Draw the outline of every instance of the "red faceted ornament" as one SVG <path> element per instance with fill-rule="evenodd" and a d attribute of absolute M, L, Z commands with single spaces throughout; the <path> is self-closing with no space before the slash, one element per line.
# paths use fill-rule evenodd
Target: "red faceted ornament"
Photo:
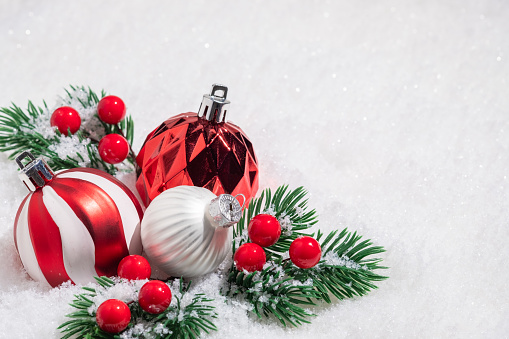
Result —
<path fill-rule="evenodd" d="M 236 268 L 240 271 L 245 270 L 249 272 L 260 271 L 264 268 L 263 267 L 266 262 L 266 256 L 263 248 L 258 245 L 254 243 L 245 243 L 239 247 L 236 251 L 234 255 L 234 261 Z"/>
<path fill-rule="evenodd" d="M 110 299 L 103 302 L 98 308 L 96 314 L 96 321 L 100 329 L 106 332 L 115 334 L 121 332 L 126 329 L 129 324 L 131 317 L 131 313 L 129 307 L 123 301 L 116 299 Z"/>
<path fill-rule="evenodd" d="M 64 106 L 55 110 L 52 114 L 50 121 L 51 126 L 57 127 L 61 134 L 68 136 L 68 132 L 70 129 L 70 133 L 73 134 L 79 130 L 81 123 L 81 118 L 78 112 L 73 108 L 68 106 Z"/>
<path fill-rule="evenodd" d="M 126 108 L 124 102 L 120 98 L 116 96 L 111 95 L 103 98 L 99 101 L 97 108 L 99 118 L 104 122 L 110 124 L 116 124 L 123 120 L 126 114 Z"/>
<path fill-rule="evenodd" d="M 278 240 L 281 234 L 281 227 L 279 222 L 274 216 L 266 214 L 259 214 L 252 218 L 249 224 L 248 229 L 248 235 L 252 242 L 257 244 L 263 247 L 268 247 L 274 245 Z"/>
<path fill-rule="evenodd" d="M 147 312 L 153 314 L 159 314 L 163 312 L 167 309 L 171 302 L 172 294 L 170 289 L 167 284 L 161 281 L 157 280 L 153 280 L 148 282 L 143 285 L 139 292 L 138 299 L 140 307 Z"/>
<path fill-rule="evenodd" d="M 137 162 L 141 169 L 136 184 L 137 189 L 146 206 L 158 195 L 166 189 L 182 185 L 205 187 L 217 195 L 226 193 L 234 195 L 243 194 L 248 202 L 256 194 L 258 187 L 258 168 L 257 159 L 251 143 L 243 131 L 237 126 L 225 120 L 226 113 L 230 102 L 226 99 L 227 87 L 219 85 L 213 85 L 211 94 L 204 97 L 198 113 L 183 113 L 168 119 L 152 132 L 148 136 L 137 158 Z"/>
<path fill-rule="evenodd" d="M 318 242 L 313 238 L 308 236 L 304 236 L 298 238 L 294 240 L 290 246 L 289 251 L 290 258 L 293 263 L 297 266 L 305 269 L 310 268 L 314 266 L 320 261 L 321 255 L 321 248 Z"/>
<path fill-rule="evenodd" d="M 139 255 L 129 255 L 121 260 L 118 266 L 117 273 L 120 278 L 131 280 L 141 280 L 150 278 L 151 274 L 151 267 L 148 261 L 143 257 Z"/>
<path fill-rule="evenodd" d="M 129 151 L 129 146 L 128 142 L 125 137 L 118 134 L 113 133 L 104 136 L 100 141 L 98 147 L 99 154 L 102 160 L 110 164 L 115 164 L 119 163 L 123 161 L 127 158 Z"/>

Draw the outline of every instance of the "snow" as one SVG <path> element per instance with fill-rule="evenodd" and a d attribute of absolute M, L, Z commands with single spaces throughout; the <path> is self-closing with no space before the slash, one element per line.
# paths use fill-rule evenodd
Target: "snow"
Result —
<path fill-rule="evenodd" d="M 344 266 L 348 268 L 352 268 L 357 270 L 362 269 L 366 270 L 368 266 L 362 266 L 349 258 L 348 256 L 344 254 L 340 256 L 335 252 L 329 251 L 324 257 L 326 264 L 330 265 L 339 266 Z"/>
<path fill-rule="evenodd" d="M 219 331 L 208 338 L 238 337 L 249 338 L 388 338 L 491 338 L 506 337 L 509 332 L 509 274 L 503 265 L 509 254 L 509 108 L 508 3 L 500 0 L 356 1 L 229 1 L 143 2 L 128 0 L 120 2 L 18 1 L 1 0 L 0 4 L 1 108 L 13 102 L 25 108 L 28 99 L 41 106 L 44 99 L 51 109 L 69 84 L 84 85 L 122 97 L 135 121 L 135 147 L 137 151 L 150 131 L 169 116 L 198 109 L 202 96 L 215 81 L 228 85 L 231 105 L 227 116 L 250 136 L 260 162 L 260 187 L 274 187 L 286 183 L 293 188 L 303 185 L 311 192 L 309 205 L 318 211 L 323 233 L 347 227 L 386 247 L 385 260 L 390 278 L 367 296 L 317 307 L 312 323 L 296 328 L 283 328 L 275 321 L 258 320 L 240 307 L 216 300 Z M 1 153 L 0 216 L 0 338 L 58 338 L 56 328 L 71 310 L 68 304 L 80 288 L 75 286 L 48 290 L 26 277 L 16 253 L 11 233 L 16 210 L 27 192 L 17 177 L 16 166 Z M 209 295 L 216 296 L 220 277 L 214 273 L 193 282 Z M 122 178 L 133 187 L 132 172 Z"/>
<path fill-rule="evenodd" d="M 64 159 L 68 157 L 68 156 L 76 160 L 79 160 L 79 165 L 82 167 L 90 167 L 90 159 L 88 155 L 87 146 L 90 142 L 90 139 L 86 138 L 81 141 L 79 140 L 78 136 L 74 135 L 67 137 L 64 135 L 60 135 L 58 138 L 58 143 L 52 144 L 48 147 L 48 149 L 57 153 L 60 158 Z M 84 162 L 76 155 L 79 154 L 83 157 Z"/>

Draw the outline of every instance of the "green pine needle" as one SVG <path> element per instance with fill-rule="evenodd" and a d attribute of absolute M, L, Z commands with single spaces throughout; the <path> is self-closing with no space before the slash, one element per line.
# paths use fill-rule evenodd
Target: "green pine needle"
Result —
<path fill-rule="evenodd" d="M 289 190 L 287 185 L 278 187 L 273 196 L 271 189 L 266 189 L 262 192 L 260 197 L 251 200 L 248 207 L 244 209 L 243 216 L 234 228 L 234 232 L 233 252 L 247 240 L 247 228 L 250 221 L 253 217 L 261 213 L 267 213 L 272 214 L 281 221 L 290 219 L 290 225 L 283 226 L 282 233 L 277 243 L 270 247 L 266 248 L 267 260 L 274 260 L 282 257 L 282 254 L 288 251 L 291 243 L 298 237 L 304 235 L 309 235 L 306 231 L 313 225 L 317 223 L 317 214 L 314 209 L 309 211 L 307 205 L 308 201 L 307 196 L 307 192 L 303 187 L 299 187 L 293 190 Z"/>
<path fill-rule="evenodd" d="M 302 307 L 316 305 L 310 298 L 318 298 L 319 294 L 314 290 L 312 286 L 304 284 L 297 284 L 281 270 L 281 259 L 274 265 L 268 266 L 260 272 L 247 273 L 238 271 L 233 265 L 227 279 L 229 285 L 227 291 L 223 291 L 227 296 L 236 297 L 236 296 L 252 305 L 252 311 L 258 318 L 273 316 L 280 321 L 282 325 L 286 326 L 290 324 L 296 326 L 309 322 L 307 318 L 314 315 Z"/>
<path fill-rule="evenodd" d="M 332 232 L 325 238 L 321 244 L 322 252 L 322 260 L 315 266 L 309 269 L 302 269 L 292 265 L 288 266 L 287 274 L 302 282 L 312 278 L 316 291 L 321 295 L 318 297 L 328 303 L 331 303 L 330 293 L 340 300 L 365 295 L 372 290 L 378 287 L 373 283 L 384 280 L 388 277 L 375 273 L 374 270 L 388 268 L 377 264 L 383 260 L 379 258 L 370 257 L 385 252 L 384 248 L 380 246 L 373 246 L 370 240 L 359 241 L 363 238 L 355 233 L 349 232 L 346 228 L 338 234 L 337 230 Z M 318 232 L 317 238 L 318 242 L 322 238 L 323 234 Z"/>
<path fill-rule="evenodd" d="M 101 159 L 97 149 L 100 137 L 110 133 L 122 134 L 132 146 L 134 134 L 134 124 L 132 119 L 129 115 L 117 125 L 109 125 L 101 122 L 97 115 L 93 119 L 97 120 L 94 125 L 103 126 L 103 131 L 91 131 L 81 128 L 75 135 L 80 143 L 88 140 L 85 146 L 86 154 L 76 154 L 72 157 L 60 158 L 56 152 L 49 149 L 50 145 L 58 145 L 63 137 L 57 129 L 56 135 L 46 138 L 34 131 L 37 127 L 38 121 L 44 121 L 49 124 L 49 112 L 46 102 L 42 101 L 44 107 L 36 107 L 30 100 L 25 111 L 14 103 L 9 107 L 0 108 L 0 151 L 8 153 L 9 159 L 14 159 L 20 152 L 29 151 L 36 157 L 43 156 L 53 170 L 66 169 L 80 167 L 84 164 L 88 167 L 96 168 L 104 170 L 111 174 L 115 174 L 118 170 L 115 166 L 108 164 Z M 63 102 L 69 105 L 76 99 L 81 104 L 83 109 L 95 109 L 100 99 L 107 94 L 102 90 L 99 96 L 89 87 L 70 85 L 69 89 L 65 89 L 66 95 Z M 134 167 L 136 155 L 131 149 L 127 159 Z M 90 162 L 84 161 L 87 156 Z"/>
<path fill-rule="evenodd" d="M 173 290 L 173 297 L 176 301 L 162 313 L 157 315 L 150 314 L 142 310 L 137 301 L 133 301 L 129 306 L 131 313 L 131 324 L 121 333 L 127 333 L 134 338 L 172 339 L 199 338 L 203 333 L 218 330 L 212 319 L 218 318 L 214 306 L 210 305 L 213 300 L 200 293 L 193 295 L 191 302 L 187 305 L 182 304 L 183 297 L 189 290 L 191 282 L 186 287 L 181 279 L 178 292 Z M 89 313 L 90 308 L 94 305 L 93 300 L 97 295 L 96 289 L 89 287 L 82 287 L 86 292 L 75 296 L 75 298 L 70 305 L 76 309 L 73 313 L 66 315 L 70 319 L 58 327 L 65 339 L 78 335 L 79 338 L 100 339 L 119 339 L 119 335 L 107 333 L 101 330 L 96 323 L 95 312 Z M 95 277 L 97 283 L 106 290 L 114 286 L 116 282 L 106 277 Z M 138 324 L 142 324 L 144 329 L 141 333 L 134 327 Z"/>
<path fill-rule="evenodd" d="M 277 243 L 265 249 L 268 262 L 262 271 L 250 273 L 238 271 L 233 263 L 227 277 L 227 288 L 221 292 L 226 296 L 239 299 L 251 305 L 252 311 L 258 317 L 272 317 L 277 319 L 285 326 L 290 325 L 297 326 L 308 322 L 312 312 L 304 307 L 311 307 L 320 301 L 331 303 L 333 296 L 340 300 L 364 295 L 377 287 L 374 283 L 388 278 L 373 272 L 378 269 L 387 269 L 379 264 L 383 259 L 373 257 L 385 251 L 382 246 L 373 246 L 371 240 L 362 240 L 361 236 L 346 229 L 340 232 L 334 231 L 327 235 L 321 243 L 322 259 L 316 266 L 308 269 L 302 269 L 294 265 L 288 257 L 288 250 L 293 240 L 302 235 L 311 235 L 304 232 L 317 222 L 316 210 L 307 211 L 307 192 L 301 187 L 294 190 L 288 190 L 288 186 L 280 186 L 273 195 L 270 189 L 263 191 L 260 197 L 251 201 L 234 231 L 233 253 L 242 244 L 247 241 L 247 226 L 252 218 L 261 213 L 270 213 L 283 222 L 292 226 L 282 230 L 282 234 Z M 324 235 L 318 230 L 316 239 L 320 242 Z"/>

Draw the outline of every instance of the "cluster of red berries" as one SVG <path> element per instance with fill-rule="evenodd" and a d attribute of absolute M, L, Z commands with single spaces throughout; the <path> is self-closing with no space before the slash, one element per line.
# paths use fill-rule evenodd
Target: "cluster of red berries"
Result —
<path fill-rule="evenodd" d="M 239 271 L 245 270 L 249 272 L 261 271 L 266 261 L 266 255 L 263 247 L 269 247 L 275 244 L 279 240 L 281 233 L 281 227 L 279 222 L 274 216 L 266 214 L 259 214 L 252 218 L 248 226 L 248 236 L 252 242 L 241 245 L 236 251 L 234 255 L 234 263 Z M 314 266 L 321 260 L 321 248 L 318 242 L 314 238 L 307 236 L 303 236 L 294 240 L 290 246 L 289 253 L 291 261 L 298 267 L 306 269 Z"/>
<path fill-rule="evenodd" d="M 113 133 L 105 136 L 99 141 L 98 149 L 101 159 L 110 164 L 116 164 L 125 160 L 129 153 L 129 146 L 128 142 L 124 136 Z M 124 102 L 119 97 L 111 95 L 103 98 L 98 102 L 97 111 L 100 120 L 107 124 L 116 125 L 124 119 L 126 114 L 126 108 Z M 81 125 L 81 118 L 78 112 L 73 108 L 69 106 L 64 106 L 55 110 L 52 115 L 50 121 L 51 126 L 57 127 L 61 134 L 68 136 L 77 132 Z"/>
<path fill-rule="evenodd" d="M 131 318 L 131 312 L 129 306 L 123 301 L 116 299 L 110 299 L 103 302 L 98 308 L 96 314 L 96 321 L 99 327 L 104 331 L 110 333 L 119 333 L 126 329 L 130 322 Z M 138 302 L 141 308 L 145 311 L 152 314 L 159 314 L 165 311 L 169 306 L 171 302 L 172 294 L 170 289 L 167 284 L 159 280 L 151 280 L 144 284 L 139 291 L 138 296 Z M 117 273 L 120 278 L 131 280 L 146 279 L 150 278 L 151 272 L 151 268 L 149 263 L 144 257 L 137 255 L 131 255 L 122 259 L 118 267 Z"/>

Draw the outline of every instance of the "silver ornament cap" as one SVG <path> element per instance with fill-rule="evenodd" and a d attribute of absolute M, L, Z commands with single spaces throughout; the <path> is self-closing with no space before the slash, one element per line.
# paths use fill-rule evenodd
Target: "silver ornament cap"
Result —
<path fill-rule="evenodd" d="M 54 177 L 54 173 L 42 157 L 36 158 L 28 151 L 24 151 L 15 158 L 15 160 L 20 170 L 19 177 L 25 184 L 30 191 L 35 191 L 43 186 Z M 25 165 L 23 163 L 24 158 L 30 158 L 29 162 Z"/>
<path fill-rule="evenodd" d="M 226 114 L 229 107 L 230 101 L 226 99 L 227 95 L 228 89 L 225 85 L 217 84 L 213 84 L 210 94 L 204 94 L 203 97 L 202 102 L 198 111 L 198 116 L 212 122 L 221 123 L 226 122 Z"/>
<path fill-rule="evenodd" d="M 242 215 L 242 209 L 244 205 L 245 201 L 244 195 L 240 194 L 235 197 L 229 194 L 221 194 L 210 202 L 209 207 L 209 212 L 213 222 L 214 226 L 219 227 L 227 228 L 237 223 L 240 219 Z M 237 199 L 236 200 L 237 196 L 243 196 L 243 204 L 241 205 Z"/>

